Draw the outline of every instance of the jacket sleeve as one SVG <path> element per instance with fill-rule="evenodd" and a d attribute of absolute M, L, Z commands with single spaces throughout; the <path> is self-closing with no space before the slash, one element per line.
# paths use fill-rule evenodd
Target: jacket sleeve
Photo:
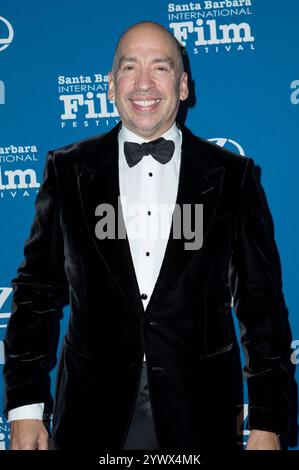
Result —
<path fill-rule="evenodd" d="M 272 218 L 260 180 L 259 169 L 249 157 L 247 163 L 241 191 L 240 209 L 231 266 L 231 284 L 233 289 L 234 307 L 240 325 L 241 341 L 245 355 L 245 361 L 244 374 L 247 380 L 249 403 L 249 411 L 248 422 L 249 429 L 258 429 L 286 435 L 288 430 L 289 413 L 291 336 L 287 311 L 282 290 L 281 269 L 279 256 L 274 237 L 274 230 Z"/>
<path fill-rule="evenodd" d="M 57 187 L 53 155 L 49 151 L 43 173 L 43 180 L 38 192 L 35 203 L 35 213 L 29 236 L 25 243 L 23 263 L 18 268 L 16 277 L 12 281 L 13 290 L 12 313 L 8 323 L 4 341 L 5 364 L 3 369 L 4 379 L 4 415 L 8 417 L 8 410 L 24 405 L 43 402 L 45 406 L 45 413 L 50 414 L 52 410 L 53 402 L 50 392 L 50 371 L 56 363 L 56 354 L 60 330 L 60 320 L 62 316 L 62 307 L 68 303 L 68 284 L 64 268 L 64 259 L 63 236 L 59 216 Z"/>

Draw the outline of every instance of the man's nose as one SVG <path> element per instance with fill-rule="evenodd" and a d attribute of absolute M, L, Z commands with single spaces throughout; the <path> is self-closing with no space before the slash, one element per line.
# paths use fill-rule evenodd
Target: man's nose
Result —
<path fill-rule="evenodd" d="M 146 69 L 141 69 L 138 74 L 136 78 L 136 82 L 135 84 L 137 89 L 143 90 L 147 90 L 151 88 L 153 84 L 152 82 L 152 78 L 149 71 Z"/>

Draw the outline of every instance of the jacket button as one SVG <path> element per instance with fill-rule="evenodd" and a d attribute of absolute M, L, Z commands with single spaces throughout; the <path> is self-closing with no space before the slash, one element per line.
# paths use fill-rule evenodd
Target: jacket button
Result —
<path fill-rule="evenodd" d="M 147 294 L 143 293 L 142 295 L 141 293 L 141 298 L 142 300 L 146 300 L 148 298 Z"/>

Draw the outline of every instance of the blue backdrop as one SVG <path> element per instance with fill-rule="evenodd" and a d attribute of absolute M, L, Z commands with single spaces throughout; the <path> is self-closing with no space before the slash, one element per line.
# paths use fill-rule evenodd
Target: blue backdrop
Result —
<path fill-rule="evenodd" d="M 107 97 L 107 74 L 110 70 L 114 47 L 118 37 L 125 28 L 143 19 L 158 21 L 168 28 L 187 47 L 195 96 L 195 105 L 188 110 L 186 123 L 196 134 L 251 157 L 262 167 L 262 178 L 276 228 L 276 240 L 281 254 L 284 288 L 294 338 L 292 346 L 294 351 L 290 359 L 295 365 L 299 359 L 299 331 L 297 290 L 299 285 L 298 256 L 299 223 L 298 218 L 298 191 L 299 39 L 298 30 L 299 2 L 292 0 L 263 0 L 172 2 L 164 0 L 103 2 L 99 0 L 71 0 L 57 1 L 31 0 L 24 2 L 3 2 L 0 8 L 0 196 L 1 223 L 0 240 L 1 259 L 0 282 L 0 364 L 3 365 L 3 338 L 10 313 L 12 292 L 11 281 L 23 257 L 23 246 L 32 222 L 35 198 L 40 183 L 47 150 L 111 129 L 118 121 L 117 111 Z M 8 448 L 9 426 L 3 415 L 0 401 L 0 450 Z M 215 424 L 215 439 L 219 440 L 223 431 L 220 422 Z M 246 442 L 247 432 L 240 426 L 240 442 Z M 67 309 L 62 324 L 62 334 L 68 318 Z M 56 370 L 52 370 L 53 392 Z M 0 377 L 0 396 L 3 384 Z"/>

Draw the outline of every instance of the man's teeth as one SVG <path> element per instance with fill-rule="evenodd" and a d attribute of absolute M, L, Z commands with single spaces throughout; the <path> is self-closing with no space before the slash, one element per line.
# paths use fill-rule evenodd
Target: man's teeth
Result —
<path fill-rule="evenodd" d="M 148 106 L 152 106 L 152 105 L 160 102 L 160 99 L 155 99 L 157 100 L 133 100 L 133 103 L 138 105 L 146 107 Z"/>

